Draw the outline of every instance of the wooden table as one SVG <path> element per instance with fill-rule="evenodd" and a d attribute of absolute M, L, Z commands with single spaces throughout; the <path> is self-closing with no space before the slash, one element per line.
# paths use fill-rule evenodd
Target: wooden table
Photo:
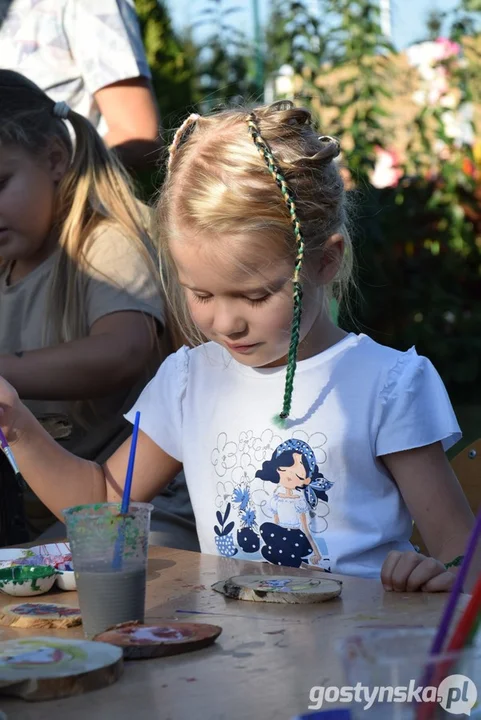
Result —
<path fill-rule="evenodd" d="M 342 685 L 342 671 L 336 655 L 335 642 L 359 625 L 374 624 L 436 625 L 447 595 L 385 593 L 379 581 L 335 576 L 345 582 L 341 598 L 319 605 L 281 605 L 229 600 L 209 588 L 217 580 L 244 573 L 319 575 L 316 571 L 294 570 L 152 546 L 150 550 L 146 612 L 148 621 L 173 618 L 221 625 L 223 632 L 216 644 L 206 649 L 188 654 L 146 661 L 126 662 L 124 674 L 118 683 L 108 688 L 68 699 L 38 703 L 2 698 L 0 706 L 11 720 L 153 720 L 287 720 L 308 709 L 310 687 L 317 685 Z M 45 634 L 65 637 L 82 637 L 81 629 L 37 632 L 0 627 L 0 638 Z M 38 598 L 76 605 L 77 594 L 60 592 Z M 1 594 L 0 605 L 15 602 L 14 598 Z"/>

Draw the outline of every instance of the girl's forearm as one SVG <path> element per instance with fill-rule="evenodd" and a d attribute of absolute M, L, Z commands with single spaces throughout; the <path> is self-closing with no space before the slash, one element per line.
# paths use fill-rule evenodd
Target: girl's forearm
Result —
<path fill-rule="evenodd" d="M 21 473 L 24 479 L 39 498 L 59 519 L 63 520 L 62 510 L 73 505 L 106 501 L 106 482 L 102 468 L 92 462 L 79 458 L 68 452 L 52 439 L 26 408 L 22 408 L 21 430 L 14 441 L 10 444 Z"/>

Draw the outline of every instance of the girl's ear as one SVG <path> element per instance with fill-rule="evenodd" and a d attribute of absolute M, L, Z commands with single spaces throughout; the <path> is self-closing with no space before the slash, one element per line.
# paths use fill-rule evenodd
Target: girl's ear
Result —
<path fill-rule="evenodd" d="M 341 266 L 345 247 L 344 236 L 340 233 L 335 233 L 327 239 L 323 246 L 322 251 L 319 268 L 319 279 L 322 285 L 328 285 L 335 277 Z"/>
<path fill-rule="evenodd" d="M 53 181 L 57 183 L 61 180 L 67 171 L 70 163 L 69 151 L 63 142 L 58 137 L 52 137 L 49 142 L 45 150 L 45 154 L 44 158 L 48 171 L 50 174 Z"/>

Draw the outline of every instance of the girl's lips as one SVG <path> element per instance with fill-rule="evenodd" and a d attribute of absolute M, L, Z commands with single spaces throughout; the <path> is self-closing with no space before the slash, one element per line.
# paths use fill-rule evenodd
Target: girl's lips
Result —
<path fill-rule="evenodd" d="M 232 352 L 241 353 L 246 353 L 250 351 L 252 349 L 258 346 L 259 343 L 253 343 L 255 344 L 243 345 L 237 345 L 227 344 L 228 349 L 232 351 Z"/>

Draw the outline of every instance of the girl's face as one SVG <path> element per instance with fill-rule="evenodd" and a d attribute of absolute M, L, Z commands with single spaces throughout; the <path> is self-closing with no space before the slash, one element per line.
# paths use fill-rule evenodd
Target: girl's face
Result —
<path fill-rule="evenodd" d="M 288 467 L 279 467 L 278 469 L 280 485 L 289 489 L 293 489 L 300 486 L 304 486 L 309 484 L 311 479 L 307 477 L 306 470 L 303 463 L 301 454 L 297 453 L 293 453 L 293 465 Z"/>
<path fill-rule="evenodd" d="M 32 155 L 18 145 L 0 145 L 0 256 L 4 262 L 28 260 L 41 252 L 52 228 L 54 217 L 54 205 L 56 184 L 65 172 L 66 166 L 61 160 L 61 152 L 53 147 L 38 155 Z"/>
<path fill-rule="evenodd" d="M 286 364 L 291 332 L 293 309 L 292 278 L 294 261 L 267 242 L 256 242 L 251 239 L 216 239 L 202 238 L 197 235 L 194 242 L 182 239 L 171 240 L 170 248 L 194 323 L 207 338 L 220 344 L 240 363 L 254 367 L 272 367 Z M 298 359 L 309 357 L 320 352 L 323 339 L 323 326 L 328 320 L 324 311 L 323 288 L 319 273 L 311 272 L 303 279 L 303 308 Z M 250 251 L 246 258 L 246 247 Z M 223 252 L 216 252 L 219 247 Z"/>

